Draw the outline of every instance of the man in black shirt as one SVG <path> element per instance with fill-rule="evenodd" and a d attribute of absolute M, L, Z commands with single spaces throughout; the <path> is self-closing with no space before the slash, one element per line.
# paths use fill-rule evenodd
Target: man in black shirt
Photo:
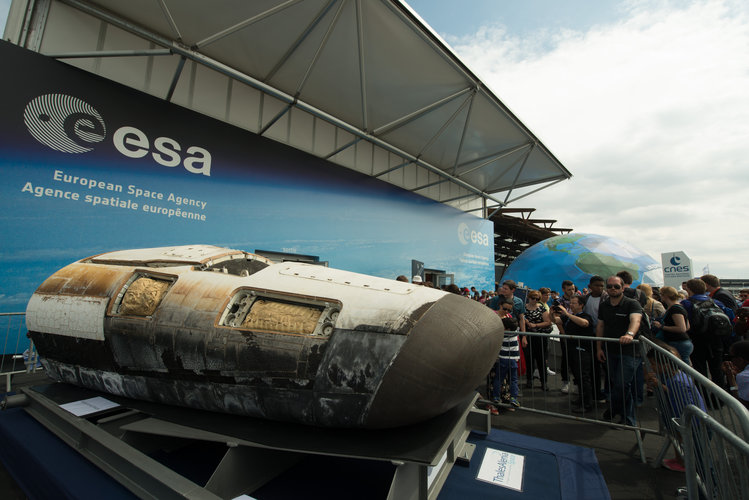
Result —
<path fill-rule="evenodd" d="M 609 298 L 599 306 L 599 319 L 596 329 L 596 336 L 617 339 L 619 345 L 607 342 L 605 351 L 602 342 L 598 341 L 597 356 L 600 362 L 608 361 L 610 386 L 611 406 L 610 416 L 622 415 L 622 423 L 630 425 L 635 424 L 632 390 L 637 368 L 641 361 L 632 343 L 637 335 L 642 317 L 642 308 L 637 300 L 623 296 L 623 280 L 616 276 L 608 278 L 606 286 Z"/>

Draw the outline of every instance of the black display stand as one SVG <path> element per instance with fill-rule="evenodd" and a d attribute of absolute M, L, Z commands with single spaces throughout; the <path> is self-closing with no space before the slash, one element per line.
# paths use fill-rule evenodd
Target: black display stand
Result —
<path fill-rule="evenodd" d="M 470 460 L 475 445 L 465 442 L 471 431 L 490 432 L 490 414 L 473 406 L 478 396 L 474 394 L 445 414 L 413 426 L 384 430 L 325 429 L 189 409 L 122 398 L 60 383 L 23 389 L 27 412 L 65 442 L 139 497 L 156 499 L 181 498 L 231 499 L 243 494 L 251 495 L 309 457 L 335 457 L 363 464 L 366 470 L 369 463 L 386 464 L 386 474 L 372 475 L 367 479 L 382 482 L 377 489 L 388 499 L 435 499 L 455 462 Z M 61 408 L 61 404 L 88 399 L 97 396 L 116 402 L 119 406 L 102 412 L 78 417 Z M 196 444 L 206 446 L 192 458 L 180 451 L 181 461 L 170 458 L 170 451 L 194 448 Z M 333 469 L 320 481 L 339 482 L 337 471 Z M 304 496 L 305 484 L 299 484 L 299 495 Z M 191 473 L 186 467 L 204 471 Z"/>

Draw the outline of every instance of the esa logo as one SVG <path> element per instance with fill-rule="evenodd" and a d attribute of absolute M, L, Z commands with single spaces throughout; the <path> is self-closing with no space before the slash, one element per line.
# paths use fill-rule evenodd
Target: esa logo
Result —
<path fill-rule="evenodd" d="M 490 241 L 489 237 L 486 233 L 470 230 L 466 223 L 460 223 L 458 227 L 458 237 L 462 245 L 466 245 L 470 243 L 478 244 L 484 246 L 490 246 L 489 240 Z"/>
<path fill-rule="evenodd" d="M 107 137 L 106 124 L 98 111 L 83 100 L 64 94 L 46 94 L 33 99 L 24 109 L 24 122 L 31 135 L 39 142 L 57 151 L 74 154 L 90 152 Z M 174 139 L 167 137 L 158 137 L 151 142 L 144 132 L 133 126 L 124 126 L 117 129 L 112 136 L 113 144 L 119 153 L 130 158 L 142 158 L 149 154 L 159 164 L 166 167 L 175 167 L 181 164 L 188 172 L 210 176 L 211 162 L 211 154 L 205 149 L 195 146 L 188 147 L 183 158 L 181 145 Z"/>

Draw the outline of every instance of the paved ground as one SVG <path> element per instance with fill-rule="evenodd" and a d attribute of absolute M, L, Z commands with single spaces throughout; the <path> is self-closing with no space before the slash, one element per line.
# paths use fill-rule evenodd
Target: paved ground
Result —
<path fill-rule="evenodd" d="M 613 500 L 635 499 L 640 500 L 675 499 L 677 488 L 685 484 L 684 474 L 670 471 L 664 468 L 654 468 L 650 465 L 662 445 L 661 436 L 649 435 L 644 438 L 644 448 L 649 464 L 641 464 L 635 435 L 633 431 L 615 430 L 606 425 L 580 422 L 519 409 L 514 411 L 503 410 L 499 415 L 492 418 L 494 427 L 513 432 L 587 447 L 594 448 L 602 471 Z M 544 394 L 537 388 L 532 391 L 525 389 L 521 402 L 527 406 L 533 405 L 555 411 L 565 412 L 570 398 L 556 389 Z M 26 497 L 0 463 L 0 498 L 7 500 L 20 500 Z M 14 388 L 22 385 L 39 384 L 44 375 L 21 375 L 14 378 Z M 641 413 L 643 419 L 655 419 L 651 399 L 646 401 Z"/>
<path fill-rule="evenodd" d="M 674 499 L 678 488 L 686 483 L 684 473 L 673 472 L 662 467 L 653 468 L 651 464 L 659 451 L 662 443 L 660 436 L 648 435 L 643 442 L 648 464 L 641 464 L 635 435 L 633 431 L 615 430 L 603 425 L 568 420 L 518 409 L 513 412 L 505 411 L 492 419 L 494 427 L 512 432 L 591 448 L 595 449 L 599 464 L 613 500 L 624 500 L 628 499 L 647 500 Z"/>
<path fill-rule="evenodd" d="M 577 416 L 571 411 L 573 399 L 578 396 L 562 393 L 560 389 L 562 382 L 559 375 L 548 377 L 549 391 L 541 391 L 539 381 L 535 380 L 533 389 L 525 388 L 525 376 L 521 380 L 521 407 L 512 411 L 501 408 L 500 415 L 492 417 L 492 425 L 497 428 L 521 434 L 577 445 L 594 449 L 613 500 L 656 500 L 677 498 L 677 489 L 687 484 L 684 473 L 674 472 L 662 467 L 654 467 L 653 464 L 664 442 L 662 437 L 656 434 L 642 433 L 644 451 L 647 463 L 642 463 L 636 435 L 632 430 L 616 429 L 602 422 L 593 423 L 544 414 L 526 409 L 530 408 L 546 412 Z M 639 421 L 644 428 L 658 430 L 658 416 L 655 410 L 656 398 L 646 396 L 641 407 L 637 409 Z M 593 414 L 585 416 L 600 419 L 607 405 L 599 404 Z M 669 449 L 665 458 L 673 458 L 673 449 Z"/>

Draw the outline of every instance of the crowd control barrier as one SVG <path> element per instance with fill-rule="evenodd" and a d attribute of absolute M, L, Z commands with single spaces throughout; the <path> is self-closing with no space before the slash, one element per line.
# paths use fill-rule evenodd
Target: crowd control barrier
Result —
<path fill-rule="evenodd" d="M 562 418 L 593 423 L 634 432 L 636 444 L 641 462 L 646 463 L 642 439 L 644 434 L 663 434 L 658 421 L 653 415 L 642 411 L 647 397 L 644 382 L 644 367 L 639 340 L 625 346 L 616 339 L 528 332 L 519 332 L 527 341 L 524 353 L 525 374 L 518 375 L 521 393 L 519 410 L 539 413 Z M 636 372 L 635 383 L 624 382 L 628 369 Z M 599 341 L 606 359 L 602 363 L 596 355 Z M 499 401 L 498 406 L 511 409 L 510 401 Z M 487 397 L 491 398 L 491 381 L 487 382 Z M 518 332 L 505 332 L 506 336 Z"/>
<path fill-rule="evenodd" d="M 0 377 L 5 377 L 5 392 L 11 392 L 11 378 L 15 374 L 36 370 L 39 366 L 37 354 L 32 342 L 30 342 L 26 335 L 25 313 L 0 313 L 0 338 L 2 350 L 0 357 Z"/>
<path fill-rule="evenodd" d="M 683 436 L 688 499 L 693 500 L 701 498 L 728 500 L 749 500 L 749 444 L 699 408 L 693 405 L 687 405 L 677 425 Z"/>
<path fill-rule="evenodd" d="M 648 339 L 642 339 L 640 346 L 645 357 L 647 376 L 655 390 L 664 438 L 664 443 L 653 465 L 659 466 L 671 445 L 683 459 L 687 472 L 687 492 L 690 498 L 699 498 L 697 491 L 701 489 L 705 498 L 734 499 L 749 499 L 749 444 L 749 413 L 743 404 L 709 379 L 698 372 L 665 347 L 656 344 Z"/>
<path fill-rule="evenodd" d="M 528 341 L 523 353 L 525 374 L 519 374 L 520 406 L 516 409 L 587 422 L 632 431 L 637 442 L 631 453 L 638 449 L 641 462 L 647 463 L 643 446 L 643 437 L 648 434 L 663 436 L 663 443 L 652 465 L 659 468 L 671 446 L 687 464 L 690 459 L 696 468 L 699 487 L 708 492 L 707 498 L 749 498 L 749 485 L 738 490 L 742 496 L 730 496 L 724 484 L 729 477 L 732 485 L 743 484 L 749 471 L 746 465 L 746 447 L 735 442 L 749 442 L 749 411 L 736 399 L 720 387 L 685 363 L 664 344 L 659 345 L 644 337 L 624 347 L 618 340 L 532 332 L 506 332 L 505 335 L 518 333 Z M 699 420 L 704 423 L 694 431 L 685 431 L 685 426 L 696 423 L 684 421 L 685 407 L 695 404 L 707 417 Z M 636 373 L 633 383 L 626 382 L 625 371 L 634 367 Z M 602 364 L 596 356 L 598 341 L 607 358 Z M 718 445 L 706 437 L 717 433 L 725 444 Z M 507 399 L 497 405 L 509 410 L 514 408 Z M 633 418 L 624 420 L 621 415 L 628 407 Z M 691 432 L 692 449 L 684 437 L 684 432 Z M 491 379 L 486 385 L 487 397 L 491 398 Z M 696 485 L 688 485 L 689 495 L 694 494 Z M 617 361 L 629 356 L 627 366 Z M 565 381 L 569 382 L 568 390 L 563 392 Z"/>

